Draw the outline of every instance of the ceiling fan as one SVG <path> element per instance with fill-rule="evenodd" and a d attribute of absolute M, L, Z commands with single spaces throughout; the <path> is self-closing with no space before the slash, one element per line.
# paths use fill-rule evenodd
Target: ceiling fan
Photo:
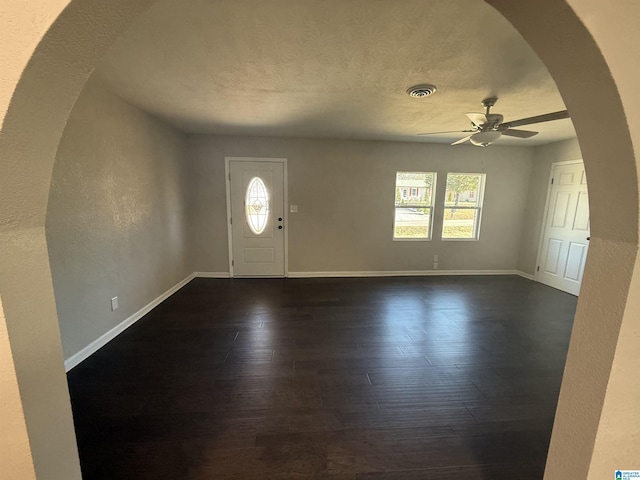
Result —
<path fill-rule="evenodd" d="M 526 130 L 522 130 L 511 128 L 520 126 L 552 121 L 567 118 L 569 118 L 569 112 L 566 110 L 530 117 L 508 122 L 503 122 L 503 115 L 499 114 L 490 113 L 490 109 L 494 106 L 497 101 L 497 97 L 491 97 L 483 100 L 482 103 L 486 110 L 484 114 L 480 113 L 467 113 L 466 115 L 472 123 L 471 129 L 454 131 L 422 133 L 417 135 L 432 135 L 448 133 L 469 133 L 469 135 L 452 143 L 452 145 L 457 145 L 469 141 L 474 145 L 478 146 L 485 147 L 495 142 L 503 135 L 521 138 L 529 138 L 538 134 L 538 132 Z"/>

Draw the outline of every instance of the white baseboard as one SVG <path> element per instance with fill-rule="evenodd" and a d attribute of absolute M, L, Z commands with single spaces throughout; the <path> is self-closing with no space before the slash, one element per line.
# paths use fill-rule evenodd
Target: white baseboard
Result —
<path fill-rule="evenodd" d="M 230 278 L 230 276 L 229 272 L 194 272 L 194 276 L 197 278 Z"/>
<path fill-rule="evenodd" d="M 68 372 L 116 337 L 169 297 L 195 278 L 195 274 L 191 274 L 175 285 L 138 311 L 126 319 L 121 323 L 98 338 L 81 350 L 64 361 L 66 373 Z"/>
<path fill-rule="evenodd" d="M 194 272 L 162 294 L 118 325 L 98 338 L 77 353 L 65 360 L 65 370 L 68 372 L 116 337 L 169 297 L 195 278 L 230 278 L 230 274 L 226 272 Z M 401 276 L 443 276 L 466 275 L 517 275 L 532 280 L 535 276 L 516 270 L 428 270 L 424 271 L 355 271 L 289 272 L 288 278 L 329 278 L 352 277 L 378 277 Z"/>
<path fill-rule="evenodd" d="M 361 277 L 377 277 L 400 276 L 450 276 L 463 275 L 467 276 L 474 275 L 518 275 L 519 273 L 515 270 L 422 270 L 418 271 L 335 271 L 331 272 L 327 271 L 317 272 L 289 272 L 288 278 L 316 278 Z"/>
<path fill-rule="evenodd" d="M 518 270 L 421 270 L 417 271 L 328 271 L 306 272 L 288 272 L 287 278 L 338 278 L 361 277 L 378 277 L 401 276 L 447 276 L 496 275 L 517 275 L 528 279 L 533 280 L 534 276 Z M 194 272 L 194 277 L 199 278 L 231 278 L 229 272 Z"/>
<path fill-rule="evenodd" d="M 534 281 L 535 280 L 535 276 L 522 271 L 517 270 L 516 269 L 515 274 L 520 276 L 526 279 Z"/>

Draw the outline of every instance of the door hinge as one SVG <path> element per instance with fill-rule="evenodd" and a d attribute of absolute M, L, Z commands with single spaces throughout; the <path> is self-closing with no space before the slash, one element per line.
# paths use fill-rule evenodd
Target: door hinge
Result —
<path fill-rule="evenodd" d="M 229 171 L 228 176 L 229 182 L 231 179 L 231 175 Z"/>
<path fill-rule="evenodd" d="M 232 219 L 230 216 L 230 220 L 229 218 L 230 221 L 230 224 L 232 224 Z"/>
<path fill-rule="evenodd" d="M 234 260 L 232 260 L 231 263 L 232 266 L 234 266 Z"/>
<path fill-rule="evenodd" d="M 539 266 L 538 266 L 536 271 L 539 272 L 540 268 Z"/>
<path fill-rule="evenodd" d="M 554 178 L 551 179 L 551 183 L 553 186 L 554 182 Z"/>

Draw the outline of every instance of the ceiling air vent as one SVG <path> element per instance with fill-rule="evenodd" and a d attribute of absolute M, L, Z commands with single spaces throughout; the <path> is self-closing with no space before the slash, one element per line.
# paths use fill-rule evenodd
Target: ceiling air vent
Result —
<path fill-rule="evenodd" d="M 412 87 L 407 90 L 407 94 L 412 97 L 417 98 L 421 98 L 429 96 L 436 92 L 436 86 L 429 84 L 423 84 L 417 85 Z"/>

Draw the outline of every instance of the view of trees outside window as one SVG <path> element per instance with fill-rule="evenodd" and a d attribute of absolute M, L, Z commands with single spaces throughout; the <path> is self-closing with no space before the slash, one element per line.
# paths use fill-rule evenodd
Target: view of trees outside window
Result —
<path fill-rule="evenodd" d="M 436 173 L 428 172 L 396 172 L 395 205 L 394 239 L 405 240 L 425 240 L 431 237 L 432 215 Z"/>
<path fill-rule="evenodd" d="M 447 178 L 445 196 L 445 204 L 442 235 L 442 239 L 478 239 L 479 229 L 481 213 L 481 204 L 485 178 L 485 174 L 472 174 L 448 173 Z"/>

